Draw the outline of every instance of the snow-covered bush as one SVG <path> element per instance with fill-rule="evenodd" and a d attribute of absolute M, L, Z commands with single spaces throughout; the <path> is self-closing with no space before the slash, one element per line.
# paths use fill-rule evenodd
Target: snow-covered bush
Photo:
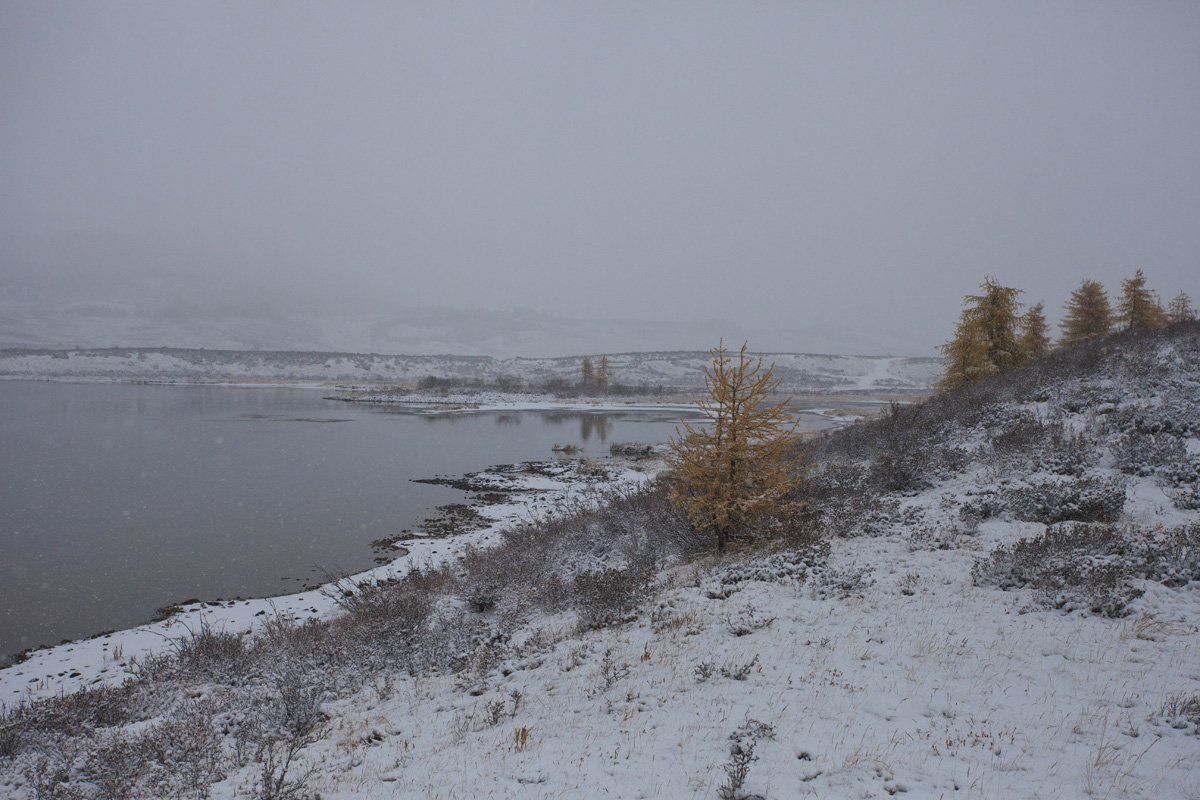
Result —
<path fill-rule="evenodd" d="M 1071 432 L 1059 421 L 1047 423 L 1045 430 L 1046 435 L 1033 450 L 1030 465 L 1032 470 L 1067 476 L 1081 477 L 1088 470 L 1095 466 L 1099 457 L 1098 444 L 1093 436 L 1086 432 Z"/>
<path fill-rule="evenodd" d="M 1127 604 L 1144 593 L 1130 582 L 1131 575 L 1126 565 L 1120 562 L 1108 563 L 1092 563 L 1083 561 L 1063 563 L 1058 570 L 1044 570 L 1032 584 L 1037 602 L 1047 607 L 1066 611 L 1086 610 L 1098 615 L 1110 617 L 1122 617 L 1128 613 Z"/>
<path fill-rule="evenodd" d="M 1001 589 L 1021 587 L 1033 582 L 1046 569 L 1057 569 L 1060 564 L 1082 558 L 1107 559 L 1124 555 L 1129 550 L 1124 539 L 1112 525 L 1071 522 L 1063 522 L 1049 527 L 1042 536 L 1023 538 L 1012 545 L 997 547 L 988 558 L 976 563 L 971 572 L 974 585 L 994 585 Z"/>
<path fill-rule="evenodd" d="M 1021 470 L 1079 477 L 1096 464 L 1098 457 L 1098 443 L 1087 431 L 1071 431 L 1061 420 L 1043 421 L 1031 412 L 1001 407 L 996 420 L 985 426 L 984 434 L 991 447 L 991 457 L 983 454 L 984 463 L 1007 472 Z"/>
<path fill-rule="evenodd" d="M 1166 472 L 1177 472 L 1186 464 L 1187 456 L 1184 440 L 1178 436 L 1166 433 L 1147 433 L 1134 430 L 1117 437 L 1111 447 L 1117 467 L 1126 474 L 1141 476 L 1149 476 L 1161 471 Z"/>
<path fill-rule="evenodd" d="M 243 673 L 249 665 L 248 650 L 241 636 L 233 632 L 214 629 L 203 623 L 199 629 L 173 641 L 172 648 L 179 670 L 185 675 L 197 677 L 229 676 Z"/>
<path fill-rule="evenodd" d="M 1196 483 L 1192 483 L 1172 489 L 1167 489 L 1166 492 L 1171 498 L 1174 505 L 1181 510 L 1195 510 L 1200 509 L 1200 484 Z"/>
<path fill-rule="evenodd" d="M 486 613 L 495 607 L 500 598 L 501 588 L 492 581 L 485 579 L 471 585 L 465 593 L 464 599 L 470 609 L 476 613 Z"/>
<path fill-rule="evenodd" d="M 994 585 L 1001 589 L 1032 587 L 1037 602 L 1047 607 L 1069 610 L 1084 609 L 1106 616 L 1124 616 L 1128 602 L 1142 594 L 1132 583 L 1142 559 L 1136 547 L 1111 525 L 1063 522 L 1049 527 L 1043 536 L 1022 539 L 1011 546 L 999 546 L 988 558 L 977 563 L 971 572 L 975 585 Z"/>
<path fill-rule="evenodd" d="M 853 596 L 861 596 L 866 589 L 876 582 L 869 575 L 874 571 L 872 567 L 861 565 L 850 565 L 839 568 L 821 570 L 814 578 L 812 585 L 812 597 L 819 599 L 835 598 L 843 601 Z"/>
<path fill-rule="evenodd" d="M 1200 436 L 1200 413 L 1194 399 L 1187 394 L 1194 391 L 1194 387 L 1181 387 L 1167 391 L 1165 397 L 1156 398 L 1156 402 L 1122 404 L 1107 417 L 1108 428 L 1114 432 L 1148 435 L 1165 434 L 1177 437 Z"/>
<path fill-rule="evenodd" d="M 1015 406 L 1003 406 L 998 409 L 994 417 L 986 422 L 984 429 L 986 438 L 996 456 L 1005 461 L 1025 462 L 1033 451 L 1040 446 L 1048 434 L 1047 427 L 1038 416 L 1030 411 Z"/>
<path fill-rule="evenodd" d="M 873 478 L 866 468 L 860 465 L 833 463 L 811 473 L 798 485 L 797 494 L 804 499 L 805 507 L 795 522 L 795 534 L 792 539 L 805 543 L 823 539 L 877 534 L 885 530 L 898 512 L 899 503 L 896 497 L 881 496 L 872 485 Z"/>
<path fill-rule="evenodd" d="M 643 570 L 609 568 L 601 570 L 584 572 L 575 576 L 574 586 L 579 614 L 579 625 L 582 630 L 593 630 L 625 622 L 635 616 L 639 601 L 647 594 L 654 573 Z"/>
<path fill-rule="evenodd" d="M 985 519 L 994 515 L 1024 521 L 1051 524 L 1066 521 L 1097 522 L 1115 522 L 1120 516 L 1126 500 L 1124 482 L 1118 478 L 1093 475 L 1069 480 L 1049 479 L 1005 488 L 994 496 L 982 495 L 972 503 L 964 505 L 964 515 L 970 518 Z"/>
<path fill-rule="evenodd" d="M 1194 581 L 1200 581 L 1200 523 L 1192 523 L 1147 538 L 1144 559 L 1144 574 L 1146 578 L 1172 587 L 1182 586 Z"/>
<path fill-rule="evenodd" d="M 754 581 L 803 583 L 814 567 L 824 563 L 831 549 L 827 541 L 818 541 L 808 545 L 724 564 L 713 571 L 710 578 L 711 586 L 708 593 L 712 596 L 721 595 L 727 597 L 740 589 L 743 584 Z"/>

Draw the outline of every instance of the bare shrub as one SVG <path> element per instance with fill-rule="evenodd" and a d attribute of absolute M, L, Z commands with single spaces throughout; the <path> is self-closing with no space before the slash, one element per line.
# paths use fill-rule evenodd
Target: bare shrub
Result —
<path fill-rule="evenodd" d="M 1069 610 L 1084 609 L 1107 616 L 1125 616 L 1128 602 L 1143 593 L 1130 582 L 1140 577 L 1170 586 L 1181 586 L 1200 579 L 1200 524 L 1195 523 L 1166 531 L 1148 532 L 1131 529 L 1118 529 L 1111 525 L 1064 522 L 1050 527 L 1043 536 L 1023 539 L 1013 545 L 999 547 L 986 559 L 977 563 L 972 571 L 973 581 L 978 585 L 995 585 L 1002 589 L 1030 586 L 1037 601 L 1044 606 Z"/>
<path fill-rule="evenodd" d="M 6 721 L 0 722 L 0 758 L 9 758 L 15 755 L 19 749 L 20 739 L 20 734 L 16 726 Z"/>
<path fill-rule="evenodd" d="M 415 648 L 420 646 L 438 591 L 449 580 L 443 572 L 436 570 L 415 570 L 400 580 L 364 583 L 343 594 L 338 603 L 348 612 L 326 624 L 307 623 L 303 626 L 284 626 L 277 629 L 274 636 L 279 652 L 305 653 L 305 660 L 313 665 L 321 665 L 340 680 L 348 680 L 411 665 Z"/>
<path fill-rule="evenodd" d="M 909 525 L 908 542 L 910 550 L 948 550 L 956 546 L 962 537 L 971 535 L 974 531 L 974 526 L 972 522 L 961 524 L 945 520 L 937 520 L 928 523 Z"/>
<path fill-rule="evenodd" d="M 610 454 L 614 456 L 637 459 L 648 458 L 654 454 L 654 445 L 642 443 L 635 442 L 631 443 L 615 443 L 610 446 Z"/>
<path fill-rule="evenodd" d="M 207 620 L 203 620 L 198 630 L 188 632 L 170 642 L 170 647 L 180 671 L 185 675 L 197 677 L 225 676 L 244 673 L 249 665 L 249 654 L 241 635 L 227 631 L 213 629 Z"/>
<path fill-rule="evenodd" d="M 608 568 L 602 570 L 583 572 L 574 577 L 574 586 L 579 614 L 579 623 L 581 630 L 593 630 L 629 621 L 635 614 L 638 601 L 647 593 L 653 574 L 641 570 L 614 568 Z"/>
<path fill-rule="evenodd" d="M 703 617 L 694 609 L 679 610 L 667 604 L 663 603 L 652 612 L 651 618 L 654 633 L 659 634 L 679 631 L 685 636 L 697 635 L 703 631 L 704 627 Z"/>
<path fill-rule="evenodd" d="M 880 535 L 887 531 L 899 509 L 897 498 L 879 495 L 865 485 L 861 490 L 836 495 L 815 498 L 805 510 L 811 522 L 808 540 L 813 541 L 822 538 L 843 538 Z"/>
<path fill-rule="evenodd" d="M 730 744 L 730 759 L 723 767 L 727 779 L 718 788 L 717 796 L 723 800 L 740 800 L 746 796 L 741 791 L 748 776 L 751 764 L 759 759 L 754 752 L 756 743 L 752 740 L 743 742 L 736 741 Z"/>
<path fill-rule="evenodd" d="M 565 505 L 551 516 L 525 521 L 503 531 L 501 545 L 486 549 L 470 549 L 464 556 L 456 583 L 459 593 L 476 611 L 481 603 L 517 620 L 538 609 L 554 613 L 579 602 L 584 616 L 621 598 L 607 590 L 646 582 L 665 560 L 679 558 L 701 551 L 705 546 L 702 537 L 695 534 L 681 514 L 672 507 L 660 482 L 648 486 L 596 496 L 592 502 Z"/>
<path fill-rule="evenodd" d="M 1067 429 L 1060 420 L 1044 425 L 1044 436 L 1032 451 L 1030 467 L 1036 471 L 1042 471 L 1059 475 L 1081 477 L 1088 470 L 1095 466 L 1099 457 L 1099 445 L 1094 436 L 1085 431 L 1072 432 Z"/>
<path fill-rule="evenodd" d="M 774 726 L 754 719 L 749 719 L 730 735 L 730 759 L 723 767 L 727 779 L 718 788 L 718 797 L 722 800 L 743 800 L 749 797 L 742 791 L 752 763 L 758 760 L 755 749 L 761 739 L 774 739 Z"/>
<path fill-rule="evenodd" d="M 1116 409 L 1107 419 L 1108 427 L 1111 431 L 1128 434 L 1151 435 L 1165 434 L 1176 437 L 1185 438 L 1200 434 L 1200 416 L 1190 387 L 1170 384 L 1173 375 L 1168 375 L 1163 383 L 1167 384 L 1165 390 L 1160 392 L 1154 403 L 1126 404 Z M 1184 370 L 1188 365 L 1180 365 Z"/>
<path fill-rule="evenodd" d="M 34 702 L 22 702 L 0 715 L 0 737 L 7 755 L 15 755 L 30 747 L 40 747 L 58 737 L 87 737 L 97 728 L 114 727 L 149 718 L 151 701 L 145 695 L 144 686 L 135 680 L 120 686 L 99 686 Z"/>
<path fill-rule="evenodd" d="M 298 755 L 303 749 L 324 736 L 328 729 L 328 718 L 320 709 L 319 689 L 313 684 L 312 676 L 298 673 L 294 665 L 284 665 L 275 675 L 274 692 L 261 697 L 244 715 L 235 732 L 238 760 L 244 763 L 250 756 L 261 765 L 252 796 L 258 800 L 300 800 L 311 796 L 306 784 L 316 769 L 311 767 L 293 778 L 292 768 Z"/>
<path fill-rule="evenodd" d="M 365 582 L 358 585 L 345 580 L 334 598 L 347 613 L 343 624 L 373 638 L 389 637 L 420 628 L 430 612 L 432 591 L 445 579 L 438 571 L 423 571 L 418 568 L 400 580 Z"/>
<path fill-rule="evenodd" d="M 148 749 L 142 739 L 117 734 L 108 736 L 90 756 L 84 769 L 85 776 L 99 788 L 99 797 L 123 800 L 131 796 L 135 786 L 147 770 Z"/>
<path fill-rule="evenodd" d="M 719 669 L 722 676 L 733 680 L 742 681 L 747 679 L 759 662 L 759 656 L 755 655 L 750 661 L 740 663 L 732 661 L 726 663 Z"/>
<path fill-rule="evenodd" d="M 601 685 L 599 689 L 600 692 L 607 692 L 619 681 L 628 676 L 630 672 L 630 665 L 618 662 L 612 649 L 605 649 L 600 666 Z"/>
<path fill-rule="evenodd" d="M 933 483 L 927 478 L 930 466 L 927 451 L 917 450 L 915 451 L 896 451 L 884 453 L 872 462 L 869 477 L 872 484 L 879 490 L 885 492 L 896 492 L 919 491 L 930 487 Z"/>
<path fill-rule="evenodd" d="M 298 777 L 289 779 L 289 773 L 296 756 L 304 744 L 294 741 L 271 740 L 263 743 L 258 759 L 261 764 L 260 774 L 253 790 L 254 800 L 304 800 L 312 796 L 307 789 L 307 782 L 316 771 L 312 766 Z"/>
<path fill-rule="evenodd" d="M 457 723 L 462 734 L 468 731 L 480 731 L 497 726 L 504 721 L 515 717 L 520 710 L 523 702 L 523 694 L 518 690 L 513 690 L 508 696 L 496 696 L 484 699 L 481 705 L 477 704 L 470 711 L 465 713 Z"/>
<path fill-rule="evenodd" d="M 83 797 L 82 792 L 72 785 L 73 765 L 81 749 L 81 741 L 63 736 L 53 736 L 43 742 L 36 755 L 26 760 L 22 768 L 26 784 L 30 787 L 36 800 L 72 800 Z"/>
<path fill-rule="evenodd" d="M 463 599 L 474 613 L 486 613 L 495 607 L 500 598 L 501 590 L 493 581 L 482 581 L 470 586 Z"/>
<path fill-rule="evenodd" d="M 1006 464 L 1030 465 L 1034 459 L 1046 446 L 1052 430 L 1038 417 L 1029 411 L 1018 410 L 1013 412 L 999 414 L 985 427 L 985 433 L 995 458 Z"/>
<path fill-rule="evenodd" d="M 1012 545 L 997 547 L 988 558 L 975 564 L 972 570 L 973 583 L 978 586 L 994 585 L 1001 589 L 1018 588 L 1030 584 L 1047 568 L 1053 569 L 1059 563 L 1083 557 L 1094 558 L 1106 558 L 1125 553 L 1127 549 L 1125 540 L 1111 525 L 1097 524 L 1063 523 L 1048 528 L 1044 535 L 1022 539 Z"/>
<path fill-rule="evenodd" d="M 321 710 L 321 690 L 319 686 L 309 684 L 304 677 L 294 672 L 281 674 L 276 678 L 278 694 L 278 706 L 283 730 L 291 739 L 304 739 L 310 736 L 320 728 L 328 718 Z"/>
<path fill-rule="evenodd" d="M 1131 573 L 1126 565 L 1118 562 L 1097 564 L 1074 562 L 1063 563 L 1058 570 L 1046 570 L 1031 583 L 1038 602 L 1046 607 L 1070 611 L 1082 609 L 1107 617 L 1121 617 L 1128 614 L 1127 606 L 1130 601 L 1142 595 L 1143 591 L 1130 584 Z"/>
<path fill-rule="evenodd" d="M 761 614 L 754 605 L 748 604 L 736 613 L 725 617 L 726 628 L 731 634 L 737 637 L 746 636 L 769 627 L 778 617 Z"/>
<path fill-rule="evenodd" d="M 153 727 L 143 738 L 146 749 L 178 786 L 183 796 L 206 798 L 209 794 L 209 786 L 225 777 L 221 740 L 214 726 L 214 706 L 209 700 L 188 702 L 167 720 Z"/>

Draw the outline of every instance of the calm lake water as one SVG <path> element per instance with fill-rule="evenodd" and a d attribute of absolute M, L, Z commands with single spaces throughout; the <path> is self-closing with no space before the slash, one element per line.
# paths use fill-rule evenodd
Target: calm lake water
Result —
<path fill-rule="evenodd" d="M 574 444 L 591 456 L 606 455 L 612 441 L 661 442 L 672 435 L 681 412 L 572 412 L 518 411 L 433 415 L 323 399 L 318 390 L 0 381 L 0 655 L 146 622 L 159 607 L 191 598 L 208 599 L 279 595 L 318 581 L 323 570 L 354 572 L 374 566 L 371 542 L 413 527 L 443 504 L 461 501 L 464 494 L 448 487 L 414 483 L 411 479 L 464 474 L 498 464 L 551 459 L 554 444 Z M 821 419 L 805 415 L 805 428 L 823 427 Z"/>

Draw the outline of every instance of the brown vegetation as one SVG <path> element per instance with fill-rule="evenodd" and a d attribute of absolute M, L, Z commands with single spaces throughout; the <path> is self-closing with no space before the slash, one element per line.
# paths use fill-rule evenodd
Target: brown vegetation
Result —
<path fill-rule="evenodd" d="M 713 363 L 705 370 L 709 396 L 699 404 L 710 421 L 704 430 L 685 425 L 681 437 L 672 440 L 672 450 L 666 460 L 673 473 L 671 497 L 696 528 L 715 531 L 718 549 L 723 549 L 732 537 L 746 533 L 764 520 L 788 515 L 792 502 L 788 497 L 800 469 L 801 453 L 796 445 L 795 426 L 785 400 L 773 405 L 768 400 L 779 384 L 772 367 L 762 370 L 762 359 L 747 356 L 747 344 L 743 344 L 735 363 L 722 344 L 712 351 Z"/>

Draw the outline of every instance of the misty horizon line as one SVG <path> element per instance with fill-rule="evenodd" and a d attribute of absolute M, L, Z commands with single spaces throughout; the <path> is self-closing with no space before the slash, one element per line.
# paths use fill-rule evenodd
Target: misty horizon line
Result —
<path fill-rule="evenodd" d="M 195 345 L 82 345 L 57 344 L 53 345 L 0 346 L 0 353 L 18 353 L 99 352 L 112 351 L 155 352 L 174 351 L 240 354 L 252 353 L 269 354 L 294 354 L 340 356 L 363 356 L 385 358 L 433 359 L 443 358 L 500 361 L 562 361 L 589 358 L 639 356 L 662 354 L 679 355 L 711 355 L 716 348 L 661 348 L 642 350 L 608 350 L 545 356 L 529 355 L 504 356 L 449 352 L 423 353 L 328 349 L 291 349 L 283 347 L 218 347 Z M 796 350 L 757 350 L 747 348 L 747 356 L 799 356 L 872 359 L 944 360 L 942 356 L 934 355 L 858 354 Z M 726 351 L 732 353 L 737 350 L 727 346 Z"/>

